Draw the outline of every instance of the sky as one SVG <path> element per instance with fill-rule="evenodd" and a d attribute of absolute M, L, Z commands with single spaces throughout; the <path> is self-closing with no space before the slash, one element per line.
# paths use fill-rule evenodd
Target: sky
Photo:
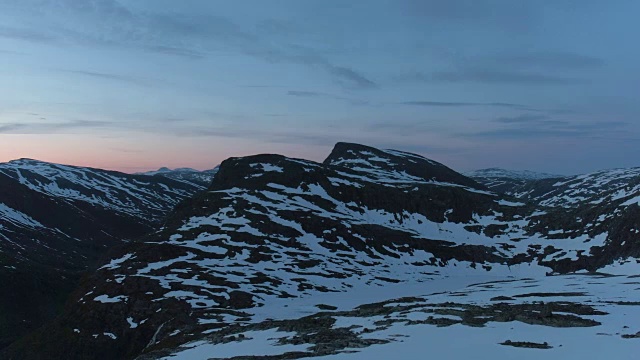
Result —
<path fill-rule="evenodd" d="M 211 168 L 228 157 L 268 152 L 321 161 L 339 140 L 418 153 L 461 171 L 490 167 L 572 174 L 608 168 L 640 166 L 640 81 L 640 50 L 636 39 L 640 31 L 640 1 L 634 0 L 253 0 L 0 0 L 0 162 L 25 157 L 55 162 L 99 167 L 131 172 L 167 167 Z"/>

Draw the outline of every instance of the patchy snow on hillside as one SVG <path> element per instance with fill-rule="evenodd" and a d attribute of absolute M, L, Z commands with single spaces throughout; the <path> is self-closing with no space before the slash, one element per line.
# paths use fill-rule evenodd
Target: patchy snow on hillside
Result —
<path fill-rule="evenodd" d="M 44 227 L 42 224 L 29 216 L 6 205 L 0 202 L 0 221 L 6 221 L 18 226 L 36 228 L 40 228 Z"/>
<path fill-rule="evenodd" d="M 371 291 L 353 299 L 348 297 L 293 299 L 287 319 L 320 314 L 313 304 L 326 304 L 337 307 L 336 311 L 325 311 L 322 316 L 333 318 L 331 329 L 338 331 L 347 331 L 353 338 L 352 346 L 335 345 L 334 354 L 317 357 L 313 350 L 314 342 L 305 343 L 301 335 L 311 331 L 307 338 L 313 338 L 313 330 L 300 330 L 301 334 L 280 331 L 275 323 L 271 324 L 267 318 L 261 319 L 264 329 L 259 331 L 243 331 L 233 335 L 227 335 L 223 343 L 214 343 L 204 340 L 186 344 L 164 359 L 189 360 L 220 359 L 241 356 L 275 356 L 274 359 L 285 359 L 288 353 L 304 354 L 304 358 L 310 357 L 329 360 L 359 360 L 400 358 L 405 359 L 424 359 L 426 354 L 437 359 L 538 359 L 542 358 L 554 360 L 614 358 L 624 360 L 636 359 L 639 339 L 633 338 L 640 329 L 634 320 L 640 318 L 639 294 L 628 276 L 569 275 L 562 276 L 526 278 L 500 277 L 487 278 L 477 283 L 471 283 L 471 279 L 455 277 L 426 282 L 421 287 L 409 287 L 397 294 L 394 289 L 387 289 L 386 297 L 382 296 L 382 289 L 370 299 Z M 364 314 L 355 310 L 366 304 L 379 310 Z M 364 346 L 358 341 L 372 340 L 371 344 Z M 280 318 L 281 310 L 268 318 Z M 405 296 L 394 300 L 390 295 Z M 535 308 L 546 309 L 538 313 Z M 270 307 L 263 312 L 269 315 Z M 372 303 L 384 300 L 378 305 Z M 506 312 L 514 313 L 505 317 Z"/>
<path fill-rule="evenodd" d="M 262 331 L 250 331 L 239 334 L 244 340 L 239 342 L 233 341 L 221 344 L 211 344 L 205 341 L 199 341 L 186 345 L 186 349 L 182 350 L 178 353 L 169 356 L 162 359 L 189 360 L 196 360 L 214 358 L 227 358 L 241 356 L 270 356 L 281 355 L 290 352 L 307 350 L 308 345 L 286 345 L 278 344 L 276 340 L 284 339 L 295 334 L 270 329 Z"/>
<path fill-rule="evenodd" d="M 56 164 L 27 159 L 22 159 L 0 164 L 0 173 L 15 179 L 32 190 L 69 201 L 80 201 L 130 215 L 146 219 L 151 211 L 166 211 L 167 207 L 174 206 L 180 201 L 192 195 L 197 189 L 189 189 L 192 185 L 182 188 L 174 187 L 170 188 L 156 179 L 146 176 L 137 176 L 97 169 Z"/>
<path fill-rule="evenodd" d="M 525 170 L 510 170 L 499 168 L 486 168 L 488 169 L 483 169 L 472 171 L 465 173 L 466 176 L 477 178 L 505 178 L 523 180 L 534 180 L 550 178 L 560 178 L 564 176 L 552 174 Z"/>

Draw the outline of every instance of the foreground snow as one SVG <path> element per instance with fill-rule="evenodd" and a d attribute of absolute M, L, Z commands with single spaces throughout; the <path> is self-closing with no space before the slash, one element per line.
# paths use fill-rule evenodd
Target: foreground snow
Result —
<path fill-rule="evenodd" d="M 313 349 L 317 343 L 294 343 L 295 332 L 285 332 L 278 328 L 278 322 L 269 329 L 268 321 L 263 323 L 264 329 L 239 332 L 220 343 L 203 340 L 187 344 L 174 353 L 163 358 L 188 360 L 233 358 L 240 356 L 276 356 L 269 359 L 309 357 L 332 360 L 388 359 L 392 358 L 413 359 L 435 358 L 440 359 L 564 359 L 637 359 L 640 339 L 632 337 L 640 331 L 640 277 L 634 274 L 640 273 L 640 267 L 627 264 L 624 269 L 632 271 L 631 275 L 618 276 L 577 274 L 572 275 L 515 279 L 511 277 L 487 277 L 476 283 L 481 277 L 458 277 L 442 278 L 419 284 L 399 284 L 395 287 L 357 289 L 347 294 L 328 294 L 323 297 L 284 300 L 256 310 L 254 321 L 270 320 L 305 316 L 321 311 L 315 306 L 320 303 L 337 307 L 327 315 L 334 319 L 332 329 L 347 329 L 361 339 L 381 342 L 370 346 L 354 345 L 324 356 Z M 575 307 L 575 313 L 555 311 L 546 319 L 560 319 L 564 316 L 571 316 L 585 323 L 549 322 L 544 325 L 530 324 L 527 320 L 499 321 L 493 319 L 477 326 L 469 326 L 469 319 L 463 320 L 465 307 L 490 308 L 501 303 L 505 306 L 540 305 L 541 303 Z M 365 317 L 359 312 L 348 311 L 359 305 L 381 301 L 388 300 L 383 304 L 366 305 L 394 311 L 375 311 Z M 547 345 L 549 349 L 515 347 L 502 344 L 508 341 Z M 588 314 L 587 308 L 592 309 L 594 314 Z M 433 324 L 443 320 L 439 326 Z M 477 320 L 487 316 L 477 316 Z"/>

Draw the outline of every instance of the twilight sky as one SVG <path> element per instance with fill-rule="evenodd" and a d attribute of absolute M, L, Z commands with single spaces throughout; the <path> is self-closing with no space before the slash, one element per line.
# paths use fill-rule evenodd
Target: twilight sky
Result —
<path fill-rule="evenodd" d="M 462 171 L 495 166 L 569 174 L 614 167 L 640 166 L 640 53 L 637 37 L 640 33 L 640 0 L 254 0 L 0 0 L 0 161 L 24 157 L 133 172 L 165 166 L 211 168 L 227 157 L 272 152 L 322 161 L 336 141 L 349 141 L 419 153 Z"/>

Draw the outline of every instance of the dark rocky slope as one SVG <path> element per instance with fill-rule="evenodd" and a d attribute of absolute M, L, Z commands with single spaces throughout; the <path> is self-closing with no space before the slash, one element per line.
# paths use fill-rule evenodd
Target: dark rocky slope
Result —
<path fill-rule="evenodd" d="M 66 359 L 96 359 L 131 358 L 160 349 L 169 349 L 226 326 L 253 321 L 255 307 L 267 306 L 276 299 L 309 297 L 326 292 L 343 292 L 363 286 L 376 286 L 455 273 L 524 273 L 590 271 L 637 253 L 637 234 L 632 219 L 638 206 L 628 206 L 623 219 L 580 229 L 575 213 L 563 214 L 560 208 L 539 206 L 497 194 L 436 162 L 411 154 L 340 143 L 323 164 L 275 155 L 261 155 L 225 160 L 208 191 L 180 204 L 160 230 L 113 253 L 112 258 L 76 291 L 61 318 L 14 345 L 4 356 L 11 359 L 36 359 L 43 354 Z M 583 222 L 598 217 L 613 208 L 603 207 L 593 213 L 584 208 Z"/>
<path fill-rule="evenodd" d="M 4 289 L 0 294 L 0 348 L 51 319 L 61 310 L 67 297 L 76 286 L 81 275 L 88 270 L 94 269 L 97 261 L 104 256 L 106 251 L 128 239 L 137 238 L 157 228 L 162 218 L 179 202 L 197 191 L 196 187 L 169 179 L 130 175 L 94 169 L 64 166 L 29 160 L 20 160 L 0 165 L 0 283 Z"/>

